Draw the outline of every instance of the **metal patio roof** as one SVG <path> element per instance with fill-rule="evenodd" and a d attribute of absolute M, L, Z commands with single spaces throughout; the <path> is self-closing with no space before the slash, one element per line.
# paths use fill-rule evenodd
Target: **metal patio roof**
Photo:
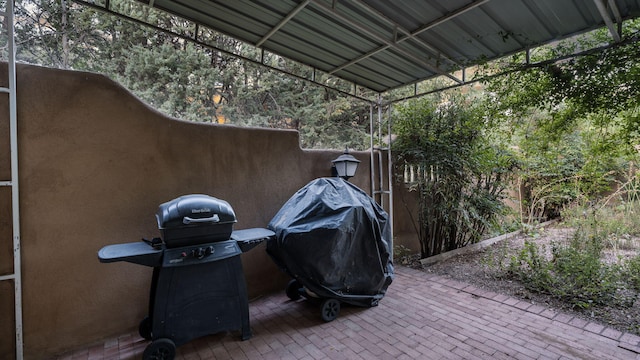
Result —
<path fill-rule="evenodd" d="M 454 76 L 454 72 L 483 61 L 496 59 L 570 36 L 607 26 L 614 42 L 620 40 L 620 26 L 624 20 L 640 16 L 640 0 L 368 0 L 135 0 L 266 50 L 332 75 L 377 93 L 381 93 L 430 78 L 444 76 L 458 83 L 464 83 L 465 79 Z"/>

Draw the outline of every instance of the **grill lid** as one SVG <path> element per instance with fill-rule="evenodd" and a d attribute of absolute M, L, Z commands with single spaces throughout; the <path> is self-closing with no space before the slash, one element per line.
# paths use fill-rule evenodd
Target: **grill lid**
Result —
<path fill-rule="evenodd" d="M 188 226 L 194 226 L 235 223 L 237 221 L 234 211 L 228 202 L 211 196 L 200 194 L 185 195 L 161 204 L 156 215 L 159 229 L 174 228 Z"/>

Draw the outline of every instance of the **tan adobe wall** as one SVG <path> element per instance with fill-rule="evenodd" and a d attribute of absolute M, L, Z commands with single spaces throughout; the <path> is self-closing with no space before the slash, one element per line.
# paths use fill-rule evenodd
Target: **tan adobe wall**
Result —
<path fill-rule="evenodd" d="M 160 236 L 154 215 L 159 204 L 184 194 L 204 193 L 226 200 L 232 205 L 238 219 L 235 229 L 264 227 L 289 197 L 312 179 L 329 175 L 330 161 L 339 155 L 340 151 L 305 151 L 300 148 L 296 131 L 240 128 L 226 125 L 199 124 L 169 118 L 151 109 L 119 85 L 101 75 L 19 65 L 17 73 L 23 297 L 24 345 L 26 359 L 39 359 L 100 339 L 136 329 L 146 312 L 152 268 L 126 263 L 101 264 L 96 253 L 104 245 L 137 241 L 141 238 Z M 281 291 L 286 279 L 265 253 L 265 244 L 242 256 L 250 297 L 273 291 Z M 14 354 L 13 313 L 13 285 L 6 281 L 0 283 L 0 354 Z M 0 275 L 11 271 L 11 234 L 10 189 L 0 188 Z M 9 180 L 8 98 L 0 97 L 0 180 Z M 353 183 L 369 192 L 369 158 L 367 152 L 355 152 L 362 163 Z M 6 63 L 0 66 L 0 83 L 6 87 Z"/>

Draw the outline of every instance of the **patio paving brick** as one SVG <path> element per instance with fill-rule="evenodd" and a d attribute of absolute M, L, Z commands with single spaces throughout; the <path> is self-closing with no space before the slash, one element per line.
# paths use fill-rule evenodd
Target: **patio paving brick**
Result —
<path fill-rule="evenodd" d="M 535 304 L 477 288 L 473 285 L 404 267 L 397 267 L 395 279 L 377 308 L 362 308 L 344 305 L 338 318 L 328 324 L 320 319 L 319 305 L 306 301 L 290 301 L 283 292 L 262 297 L 249 303 L 253 338 L 241 342 L 237 333 L 222 333 L 195 340 L 178 348 L 176 359 L 247 359 L 251 360 L 282 359 L 309 360 L 332 359 L 605 359 L 640 359 L 640 337 L 582 319 Z M 140 359 L 148 343 L 135 332 L 115 337 L 61 355 L 53 359 Z"/>

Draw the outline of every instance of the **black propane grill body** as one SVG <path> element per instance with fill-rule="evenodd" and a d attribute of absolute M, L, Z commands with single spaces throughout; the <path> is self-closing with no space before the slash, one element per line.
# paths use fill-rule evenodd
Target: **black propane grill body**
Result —
<path fill-rule="evenodd" d="M 173 359 L 176 347 L 199 337 L 224 331 L 240 331 L 242 340 L 250 339 L 251 335 L 247 293 L 240 255 L 273 236 L 273 231 L 257 228 L 233 231 L 233 225 L 236 221 L 232 208 L 227 202 L 205 195 L 194 194 L 183 196 L 160 205 L 156 217 L 163 237 L 148 241 L 104 246 L 97 255 L 102 263 L 122 261 L 153 267 L 153 272 L 150 290 L 148 316 L 141 321 L 139 331 L 142 337 L 152 341 L 144 351 L 143 359 Z"/>

